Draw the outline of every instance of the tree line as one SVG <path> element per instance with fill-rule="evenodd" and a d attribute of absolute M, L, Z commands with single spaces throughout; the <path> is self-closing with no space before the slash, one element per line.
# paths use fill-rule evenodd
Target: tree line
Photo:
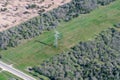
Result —
<path fill-rule="evenodd" d="M 65 53 L 57 55 L 47 60 L 42 64 L 40 66 L 42 67 L 37 67 L 37 66 L 32 68 L 32 69 L 34 72 L 47 77 L 51 80 L 120 80 L 120 32 L 113 28 L 111 28 L 105 31 L 102 31 L 94 40 L 85 42 L 81 42 L 77 45 L 71 48 L 71 50 Z"/>
<path fill-rule="evenodd" d="M 42 30 L 49 30 L 54 28 L 58 26 L 57 25 L 62 21 L 65 21 L 66 22 L 74 18 L 79 16 L 81 14 L 85 14 L 90 12 L 96 8 L 100 5 L 105 5 L 110 3 L 116 0 L 72 0 L 71 2 L 61 6 L 57 8 L 47 12 L 39 12 L 39 16 L 36 17 L 15 27 L 13 27 L 5 31 L 1 32 L 0 33 L 0 49 L 7 49 L 7 47 L 14 47 L 21 43 L 24 39 L 29 39 L 39 35 L 44 31 Z"/>

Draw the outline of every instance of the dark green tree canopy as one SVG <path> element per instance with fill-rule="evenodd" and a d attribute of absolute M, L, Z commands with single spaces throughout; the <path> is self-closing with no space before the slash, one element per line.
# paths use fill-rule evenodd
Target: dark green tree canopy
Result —
<path fill-rule="evenodd" d="M 63 54 L 56 55 L 55 57 L 51 58 L 49 59 L 51 60 L 44 62 L 45 63 L 41 64 L 41 67 L 34 67 L 33 69 L 35 72 L 48 77 L 51 79 L 49 80 L 120 80 L 120 32 L 115 30 L 115 29 L 112 28 L 106 31 L 101 32 L 95 39 L 96 40 L 85 42 L 81 42 L 77 45 L 74 47 L 70 49 L 72 50 Z"/>

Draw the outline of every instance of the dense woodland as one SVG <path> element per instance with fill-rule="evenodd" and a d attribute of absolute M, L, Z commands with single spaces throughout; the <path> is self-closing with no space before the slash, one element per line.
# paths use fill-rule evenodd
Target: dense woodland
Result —
<path fill-rule="evenodd" d="M 71 51 L 61 54 L 55 56 L 46 61 L 42 64 L 41 63 L 41 67 L 34 67 L 33 69 L 35 72 L 48 77 L 51 79 L 49 80 L 120 80 L 120 32 L 113 28 L 111 28 L 105 31 L 102 31 L 93 41 L 81 42 L 77 45 L 75 47 L 71 48 Z"/>
<path fill-rule="evenodd" d="M 0 32 L 0 49 L 7 49 L 7 47 L 14 47 L 18 45 L 20 43 L 25 39 L 29 39 L 41 34 L 43 30 L 49 30 L 54 28 L 62 21 L 68 21 L 80 15 L 81 14 L 83 14 L 88 13 L 96 8 L 100 5 L 104 5 L 108 4 L 113 1 L 116 1 L 114 0 L 72 0 L 71 2 L 57 8 L 52 10 L 53 11 L 45 12 L 43 11 L 45 10 L 39 11 L 39 14 L 40 16 L 34 18 L 15 27 L 2 32 Z"/>

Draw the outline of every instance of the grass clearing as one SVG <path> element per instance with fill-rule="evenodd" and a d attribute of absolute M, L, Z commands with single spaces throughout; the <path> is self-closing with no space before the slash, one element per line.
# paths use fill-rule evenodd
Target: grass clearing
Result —
<path fill-rule="evenodd" d="M 53 30 L 49 31 L 45 31 L 42 35 L 36 37 L 30 40 L 26 41 L 18 46 L 14 48 L 9 48 L 8 50 L 4 50 L 0 51 L 3 57 L 2 58 L 3 61 L 13 63 L 15 67 L 26 72 L 25 68 L 26 69 L 29 66 L 34 66 L 38 65 L 44 61 L 45 60 L 59 53 L 61 53 L 65 51 L 69 50 L 69 48 L 75 45 L 79 42 L 82 41 L 86 41 L 92 39 L 99 33 L 103 30 L 104 30 L 110 27 L 114 27 L 112 26 L 115 22 L 116 23 L 120 22 L 120 0 L 118 0 L 114 2 L 107 6 L 103 6 L 98 9 L 95 10 L 88 14 L 82 14 L 78 17 L 68 22 L 65 22 L 61 23 L 57 29 L 61 34 L 62 32 L 63 37 L 60 41 L 59 39 L 59 46 L 58 48 L 54 48 L 53 46 L 54 36 L 54 32 Z M 48 45 L 41 44 L 40 42 L 42 42 L 48 44 Z M 0 80 L 2 80 L 1 78 Z"/>
<path fill-rule="evenodd" d="M 23 80 L 10 73 L 3 71 L 1 72 L 0 73 L 0 80 L 8 80 L 14 78 L 19 80 Z"/>

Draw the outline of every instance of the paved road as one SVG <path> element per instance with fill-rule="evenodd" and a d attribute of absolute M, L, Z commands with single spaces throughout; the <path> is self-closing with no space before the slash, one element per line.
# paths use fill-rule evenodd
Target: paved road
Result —
<path fill-rule="evenodd" d="M 32 77 L 14 68 L 12 66 L 5 63 L 1 61 L 0 62 L 0 68 L 2 68 L 2 69 L 11 73 L 21 78 L 21 79 L 28 80 L 37 80 Z"/>

